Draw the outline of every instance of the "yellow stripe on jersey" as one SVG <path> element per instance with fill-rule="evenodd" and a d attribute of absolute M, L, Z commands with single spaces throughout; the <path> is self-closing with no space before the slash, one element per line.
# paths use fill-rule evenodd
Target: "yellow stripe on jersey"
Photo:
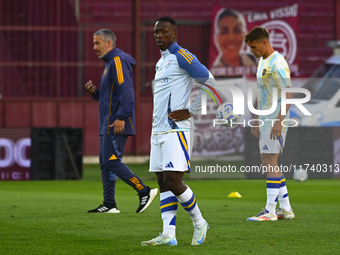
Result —
<path fill-rule="evenodd" d="M 117 55 L 114 59 L 116 67 L 118 82 L 120 86 L 124 81 L 124 79 L 122 67 L 120 59 L 119 55 L 118 57 Z"/>
<path fill-rule="evenodd" d="M 286 180 L 286 179 L 282 179 L 281 182 L 287 181 Z"/>
<path fill-rule="evenodd" d="M 267 98 L 267 100 L 266 105 L 269 106 L 270 106 L 272 101 L 272 97 L 273 93 L 268 93 Z M 281 95 L 281 91 L 280 87 L 277 87 L 277 94 L 276 92 L 277 96 L 277 99 L 279 99 Z M 269 85 L 267 86 L 268 90 L 273 89 L 269 86 L 271 85 Z"/>
<path fill-rule="evenodd" d="M 279 88 L 287 87 L 291 87 L 292 86 L 290 80 L 290 71 L 285 68 L 280 70 L 282 71 L 283 69 L 284 73 L 284 77 L 283 77 L 279 75 L 275 72 L 272 73 L 276 86 Z M 282 73 L 281 74 L 282 76 Z"/>
<path fill-rule="evenodd" d="M 191 60 L 189 60 L 187 56 L 181 52 L 179 50 L 178 53 L 182 55 L 187 61 L 190 65 L 191 64 Z"/>
<path fill-rule="evenodd" d="M 110 95 L 110 105 L 109 110 L 110 108 L 110 113 L 108 119 L 108 134 L 110 134 L 110 121 L 111 111 L 112 101 L 112 97 L 113 91 L 114 83 L 113 81 Z"/>
<path fill-rule="evenodd" d="M 132 121 L 130 117 L 128 117 L 129 120 L 132 128 L 134 131 L 134 127 Z"/>
<path fill-rule="evenodd" d="M 187 56 L 190 61 L 194 60 L 193 59 L 193 58 L 189 53 L 182 49 L 180 49 L 181 52 Z"/>
<path fill-rule="evenodd" d="M 120 80 L 119 85 L 121 85 L 124 81 L 124 79 L 122 67 L 120 58 L 118 58 L 118 62 L 119 68 L 118 69 L 120 73 Z"/>

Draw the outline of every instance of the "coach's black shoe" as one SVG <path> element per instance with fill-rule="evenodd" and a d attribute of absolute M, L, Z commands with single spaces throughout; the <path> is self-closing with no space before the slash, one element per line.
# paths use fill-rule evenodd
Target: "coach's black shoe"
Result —
<path fill-rule="evenodd" d="M 87 213 L 120 213 L 120 212 L 117 208 L 115 204 L 113 207 L 111 207 L 107 206 L 103 204 L 101 205 L 95 209 L 87 211 L 89 212 Z"/>
<path fill-rule="evenodd" d="M 149 187 L 147 187 L 148 191 L 146 194 L 137 194 L 139 195 L 139 199 L 140 201 L 139 206 L 136 212 L 136 213 L 140 213 L 147 209 L 147 208 L 152 202 L 155 198 L 157 196 L 158 190 L 157 188 L 153 189 L 152 189 Z"/>

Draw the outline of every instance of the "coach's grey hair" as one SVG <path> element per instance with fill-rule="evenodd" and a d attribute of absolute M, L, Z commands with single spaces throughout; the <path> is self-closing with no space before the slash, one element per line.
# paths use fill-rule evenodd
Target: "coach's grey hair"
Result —
<path fill-rule="evenodd" d="M 113 45 L 114 48 L 116 44 L 116 37 L 115 35 L 111 30 L 107 29 L 102 29 L 97 31 L 94 34 L 94 36 L 101 36 L 104 42 L 106 43 L 107 41 L 111 41 Z"/>
<path fill-rule="evenodd" d="M 231 9 L 222 8 L 218 13 L 216 16 L 215 23 L 215 34 L 219 34 L 220 33 L 219 28 L 219 22 L 222 18 L 227 17 L 234 17 L 238 19 L 241 23 L 242 28 L 242 32 L 246 33 L 246 23 L 242 14 L 239 12 L 235 10 Z"/>

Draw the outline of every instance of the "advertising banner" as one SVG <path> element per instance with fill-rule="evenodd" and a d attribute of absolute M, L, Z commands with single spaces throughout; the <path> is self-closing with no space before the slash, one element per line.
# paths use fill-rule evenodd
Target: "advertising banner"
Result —
<path fill-rule="evenodd" d="M 257 68 L 257 59 L 250 53 L 249 48 L 244 41 L 244 37 L 254 26 L 263 26 L 270 32 L 270 40 L 273 48 L 283 55 L 288 62 L 291 72 L 294 73 L 299 71 L 299 65 L 297 56 L 298 48 L 297 40 L 298 32 L 298 11 L 299 7 L 296 2 L 295 4 L 272 9 L 271 7 L 264 9 L 260 12 L 256 12 L 244 9 L 240 10 L 230 9 L 226 6 L 215 5 L 213 11 L 209 52 L 209 59 L 208 68 L 215 77 L 240 77 L 249 75 L 254 76 Z"/>
<path fill-rule="evenodd" d="M 0 128 L 0 180 L 29 180 L 30 162 L 30 149 L 31 145 L 30 132 L 30 128 Z"/>

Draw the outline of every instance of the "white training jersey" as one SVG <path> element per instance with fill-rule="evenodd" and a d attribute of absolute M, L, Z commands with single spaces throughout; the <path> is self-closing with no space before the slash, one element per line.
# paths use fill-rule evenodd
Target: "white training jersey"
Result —
<path fill-rule="evenodd" d="M 277 101 L 278 99 L 276 110 L 272 113 L 268 115 L 259 115 L 259 119 L 263 121 L 264 125 L 259 130 L 264 130 L 271 131 L 272 125 L 272 119 L 276 119 L 280 111 L 281 107 L 281 89 L 285 87 L 292 87 L 290 76 L 290 72 L 289 67 L 286 61 L 282 55 L 276 51 L 265 59 L 261 58 L 259 61 L 257 73 L 258 102 L 258 110 L 267 110 L 271 108 L 272 104 L 273 88 L 277 88 Z M 286 132 L 288 127 L 283 127 L 282 132 Z M 286 116 L 286 119 L 289 119 L 289 111 Z"/>
<path fill-rule="evenodd" d="M 200 63 L 196 56 L 179 46 L 175 42 L 166 50 L 161 52 L 161 57 L 156 65 L 156 71 L 154 83 L 154 94 L 153 101 L 154 105 L 152 130 L 154 133 L 161 132 L 166 132 L 171 130 L 176 131 L 182 131 L 189 130 L 191 126 L 192 117 L 181 121 L 175 122 L 168 117 L 168 114 L 176 110 L 188 109 L 192 116 L 201 108 L 201 97 L 202 89 L 199 95 L 195 100 L 192 105 L 189 105 L 190 93 L 195 81 L 201 84 L 207 84 L 214 87 L 215 79 L 205 66 Z"/>

